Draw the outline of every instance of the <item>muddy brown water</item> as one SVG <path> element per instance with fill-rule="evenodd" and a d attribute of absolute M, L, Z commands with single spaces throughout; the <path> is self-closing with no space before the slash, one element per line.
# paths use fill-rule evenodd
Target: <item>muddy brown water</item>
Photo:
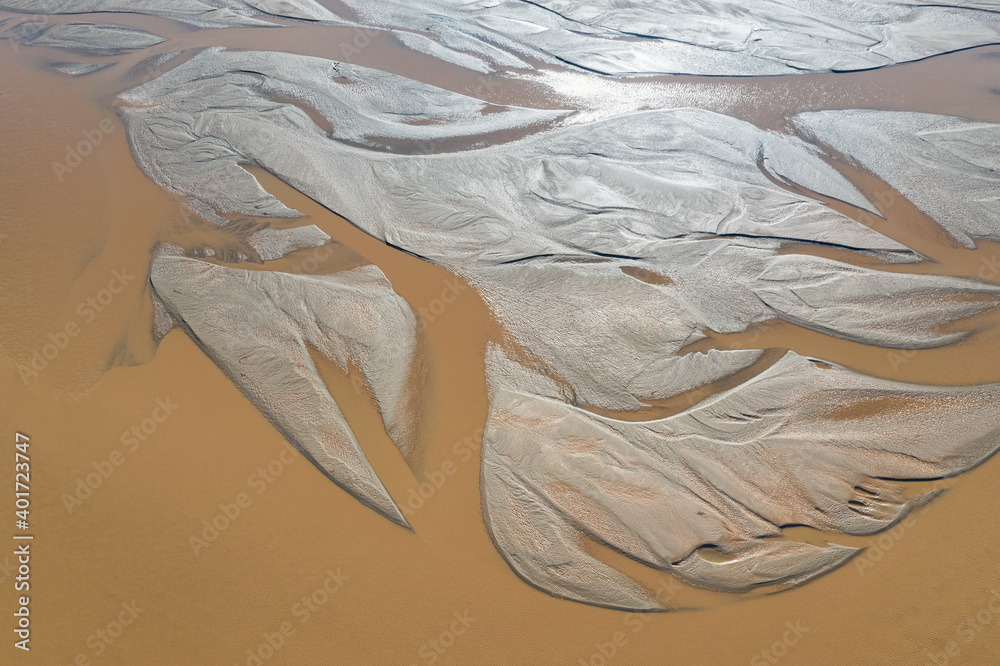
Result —
<path fill-rule="evenodd" d="M 139 82 L 127 69 L 152 53 L 207 47 L 280 49 L 372 65 L 496 102 L 564 106 L 530 81 L 500 84 L 404 50 L 382 35 L 356 52 L 341 48 L 358 34 L 350 29 L 297 26 L 275 29 L 192 30 L 167 21 L 128 15 L 113 20 L 158 32 L 171 40 L 94 75 L 72 79 L 45 67 L 66 54 L 0 42 L 0 418 L 5 446 L 1 503 L 12 503 L 14 435 L 19 431 L 31 436 L 32 478 L 31 653 L 16 651 L 10 627 L 0 651 L 2 663 L 74 664 L 247 664 L 249 650 L 267 656 L 267 664 L 899 664 L 1000 662 L 1000 616 L 990 610 L 991 595 L 1000 593 L 1000 515 L 994 495 L 1000 483 L 1000 461 L 993 459 L 960 478 L 922 485 L 948 487 L 948 493 L 882 537 L 834 539 L 870 549 L 853 563 L 798 589 L 777 594 L 723 595 L 688 588 L 593 543 L 590 552 L 638 578 L 681 612 L 635 615 L 556 599 L 520 581 L 495 550 L 483 523 L 479 494 L 478 435 L 486 417 L 483 347 L 503 335 L 472 288 L 446 271 L 379 242 L 267 174 L 257 174 L 266 188 L 340 243 L 325 251 L 305 250 L 268 266 L 291 271 L 330 272 L 369 262 L 377 264 L 414 308 L 432 312 L 445 289 L 460 295 L 426 325 L 419 443 L 423 454 L 414 473 L 388 440 L 369 397 L 334 367 L 320 370 L 389 492 L 406 509 L 413 531 L 393 525 L 362 506 L 300 457 L 288 455 L 281 436 L 180 329 L 155 345 L 149 333 L 152 315 L 146 278 L 151 248 L 160 241 L 233 249 L 231 237 L 192 218 L 135 167 L 112 104 L 115 94 Z M 864 107 L 932 111 L 1000 122 L 1000 47 L 985 47 L 879 71 L 759 79 L 675 77 L 623 82 L 615 86 L 671 86 L 682 97 L 778 129 L 798 109 Z M 698 347 L 789 349 L 894 380 L 953 385 L 1000 381 L 998 311 L 975 317 L 969 339 L 945 349 L 905 352 L 859 345 L 771 321 L 734 335 L 710 334 Z M 998 281 L 1000 247 L 985 242 L 972 251 L 956 247 L 921 213 L 898 197 L 884 212 L 884 232 L 919 249 L 929 260 L 891 269 L 973 276 Z M 102 123 L 112 128 L 93 152 L 60 178 L 52 164 Z M 15 602 L 12 545 L 0 554 L 0 608 L 11 628 Z M 22 371 L 51 336 L 66 343 L 37 375 Z M 883 182 L 838 163 L 866 194 L 886 191 Z M 239 499 L 245 506 L 214 538 L 206 526 Z M 833 248 L 787 247 L 863 264 L 874 261 Z M 79 486 L 113 461 L 120 462 L 89 494 Z M 791 527 L 787 535 L 821 543 L 826 535 Z M 119 626 L 123 602 L 141 610 L 128 626 Z M 51 21 L 109 19 L 86 15 Z M 677 412 L 681 403 L 653 406 Z"/>

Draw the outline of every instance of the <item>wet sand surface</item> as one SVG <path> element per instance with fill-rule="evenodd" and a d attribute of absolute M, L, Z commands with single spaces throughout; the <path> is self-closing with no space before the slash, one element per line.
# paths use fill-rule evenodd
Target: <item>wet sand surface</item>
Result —
<path fill-rule="evenodd" d="M 505 85 L 409 52 L 382 35 L 347 58 L 342 46 L 357 37 L 353 29 L 318 28 L 191 30 L 168 21 L 132 16 L 83 15 L 49 20 L 113 20 L 171 38 L 97 74 L 71 79 L 44 66 L 64 53 L 0 43 L 0 415 L 11 459 L 15 431 L 30 435 L 33 470 L 32 652 L 23 656 L 9 641 L 0 648 L 3 663 L 72 664 L 79 655 L 108 664 L 240 664 L 290 624 L 268 664 L 675 664 L 744 663 L 931 664 L 954 642 L 950 663 L 1000 663 L 1000 619 L 988 606 L 1000 589 L 997 489 L 1000 485 L 1000 462 L 995 458 L 960 478 L 920 485 L 949 488 L 948 493 L 880 537 L 831 539 L 869 549 L 849 564 L 801 588 L 778 594 L 725 595 L 690 588 L 593 543 L 591 553 L 633 575 L 683 613 L 629 614 L 556 599 L 520 581 L 495 550 L 483 522 L 480 502 L 478 441 L 487 411 L 483 354 L 486 343 L 504 336 L 473 289 L 450 273 L 372 238 L 268 174 L 256 173 L 266 189 L 342 245 L 300 251 L 265 268 L 321 274 L 374 262 L 424 320 L 420 448 L 424 453 L 414 474 L 391 444 L 369 396 L 333 365 L 319 369 L 385 486 L 408 516 L 412 532 L 375 515 L 288 447 L 276 430 L 181 330 L 172 330 L 156 348 L 150 332 L 153 313 L 146 278 L 152 248 L 160 241 L 219 247 L 222 233 L 192 218 L 136 168 L 111 102 L 117 93 L 140 82 L 127 68 L 154 53 L 219 45 L 235 48 L 280 49 L 371 65 L 502 103 L 563 106 L 530 81 Z M 614 85 L 671 89 L 679 105 L 703 105 L 779 129 L 796 110 L 857 107 L 929 111 L 1000 122 L 1000 47 L 986 47 L 877 71 L 750 80 L 673 77 Z M 1000 382 L 1000 311 L 976 316 L 971 336 L 958 345 L 914 352 L 870 347 L 775 322 L 733 335 L 710 335 L 695 347 L 789 349 L 889 379 L 943 385 Z M 981 242 L 976 250 L 963 250 L 897 195 L 883 211 L 886 234 L 911 244 L 929 260 L 891 269 L 960 275 L 1000 282 L 1000 246 Z M 60 179 L 52 169 L 81 138 L 107 120 L 114 124 L 96 149 Z M 80 330 L 37 375 L 22 375 L 17 368 L 70 323 Z M 250 501 L 213 539 L 205 527 L 245 493 Z M 86 306 L 117 274 L 125 278 L 124 288 L 99 312 Z M 833 248 L 788 246 L 786 252 L 806 251 L 866 265 L 876 260 Z M 838 163 L 866 195 L 888 191 L 875 177 Z M 122 461 L 88 494 L 76 488 L 111 459 Z M 141 612 L 118 636 L 110 625 L 133 600 Z M 0 609 L 10 617 L 16 599 L 10 577 L 1 584 Z M 815 530 L 791 528 L 797 539 L 823 541 Z M 699 395 L 654 408 L 676 413 Z M 160 423 L 149 420 L 160 403 L 173 412 Z M 893 405 L 845 405 L 844 409 L 893 410 Z M 2 466 L 6 487 L 13 485 L 12 466 Z M 454 303 L 441 307 L 443 293 L 457 293 Z M 144 441 L 128 433 L 145 422 Z"/>

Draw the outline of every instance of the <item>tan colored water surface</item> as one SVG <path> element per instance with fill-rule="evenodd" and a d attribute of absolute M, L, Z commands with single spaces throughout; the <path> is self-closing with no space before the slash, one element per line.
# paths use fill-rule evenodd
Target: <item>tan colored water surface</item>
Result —
<path fill-rule="evenodd" d="M 478 440 L 486 415 L 483 347 L 503 336 L 474 290 L 446 271 L 379 242 L 267 174 L 257 174 L 264 186 L 342 245 L 301 251 L 267 268 L 322 273 L 374 262 L 418 313 L 450 290 L 459 296 L 438 315 L 426 316 L 419 466 L 414 474 L 388 440 L 369 395 L 333 366 L 320 369 L 389 493 L 404 507 L 413 531 L 391 524 L 360 504 L 289 448 L 275 429 L 181 330 L 171 331 L 156 349 L 150 334 L 152 311 L 146 279 L 151 249 L 162 240 L 191 246 L 227 243 L 213 226 L 194 220 L 135 167 L 111 101 L 117 93 L 140 82 L 126 69 L 150 53 L 222 45 L 232 48 L 279 49 L 339 59 L 352 30 L 301 26 L 273 29 L 191 30 L 163 20 L 121 15 L 114 20 L 151 30 L 171 40 L 100 73 L 73 80 L 44 66 L 59 53 L 0 42 L 0 429 L 1 506 L 10 506 L 9 522 L 0 532 L 0 609 L 1 663 L 170 665 L 317 664 L 984 664 L 1000 659 L 1000 600 L 999 459 L 951 481 L 946 495 L 881 537 L 835 539 L 870 549 L 850 564 L 801 588 L 779 594 L 725 595 L 691 589 L 593 544 L 593 553 L 641 579 L 681 613 L 629 614 L 556 599 L 520 581 L 495 550 L 484 525 L 480 506 Z M 798 109 L 865 107 L 930 111 L 1000 122 L 1000 48 L 988 47 L 872 72 L 747 80 L 663 76 L 654 85 L 678 86 L 713 107 L 778 129 Z M 1000 381 L 1000 311 L 977 316 L 972 337 L 949 348 L 912 352 L 872 348 L 770 321 L 737 335 L 710 334 L 698 347 L 790 349 L 889 379 L 949 385 Z M 892 197 L 883 230 L 928 256 L 928 262 L 893 269 L 1000 279 L 1000 246 L 983 242 L 977 250 L 959 249 L 902 197 Z M 14 649 L 13 470 L 15 432 L 30 435 L 32 467 L 31 653 Z M 466 93 L 482 89 L 482 79 L 376 38 L 351 59 Z M 564 100 L 539 98 L 540 86 L 524 83 L 488 87 L 482 95 L 494 102 L 562 106 Z M 113 129 L 68 173 L 57 174 L 52 165 L 103 123 Z M 34 353 L 68 330 L 77 331 L 39 371 L 29 371 Z M 875 177 L 839 164 L 867 195 L 887 191 Z M 835 249 L 786 247 L 864 263 Z M 674 413 L 699 396 L 681 402 L 650 407 Z M 892 409 L 891 405 L 853 405 L 844 409 Z M 802 527 L 801 539 L 823 539 Z"/>

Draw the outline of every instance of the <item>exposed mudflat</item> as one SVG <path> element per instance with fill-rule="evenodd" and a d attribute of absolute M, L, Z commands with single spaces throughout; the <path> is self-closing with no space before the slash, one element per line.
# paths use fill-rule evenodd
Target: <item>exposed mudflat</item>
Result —
<path fill-rule="evenodd" d="M 1000 659 L 998 624 L 983 621 L 1000 580 L 994 561 L 1000 377 L 999 49 L 997 14 L 984 4 L 871 4 L 862 12 L 813 2 L 798 15 L 762 1 L 745 17 L 695 2 L 668 21 L 646 9 L 617 10 L 601 3 L 499 2 L 471 11 L 434 3 L 270 2 L 98 3 L 0 1 L 0 145 L 3 149 L 0 219 L 0 354 L 5 427 L 32 435 L 38 584 L 33 593 L 38 660 L 70 664 L 78 654 L 130 663 L 246 663 L 285 621 L 293 629 L 267 663 L 769 663 L 924 663 L 956 643 L 966 664 Z M 144 612 L 99 654 L 89 638 L 133 598 Z"/>

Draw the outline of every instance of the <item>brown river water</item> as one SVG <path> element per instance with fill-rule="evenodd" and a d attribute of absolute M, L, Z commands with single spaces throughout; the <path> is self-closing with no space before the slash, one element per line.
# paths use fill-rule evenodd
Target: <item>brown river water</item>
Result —
<path fill-rule="evenodd" d="M 330 363 L 321 373 L 390 494 L 404 507 L 413 531 L 384 521 L 287 448 L 277 431 L 180 329 L 153 344 L 147 272 L 152 248 L 163 240 L 190 246 L 229 242 L 212 225 L 193 219 L 135 166 L 112 102 L 116 94 L 141 82 L 127 67 L 154 53 L 212 46 L 284 50 L 338 59 L 354 30 L 296 25 L 280 29 L 193 30 L 165 20 L 123 15 L 113 20 L 150 30 L 171 39 L 97 74 L 71 79 L 45 66 L 60 53 L 0 42 L 0 411 L 3 488 L 13 489 L 14 433 L 30 435 L 32 467 L 31 653 L 17 651 L 9 628 L 0 647 L 1 663 L 244 665 L 254 651 L 268 664 L 959 664 L 1000 663 L 1000 613 L 997 556 L 1000 551 L 1000 460 L 992 459 L 964 476 L 926 485 L 949 488 L 947 494 L 881 537 L 835 539 L 869 551 L 811 584 L 779 594 L 728 595 L 693 589 L 594 544 L 592 553 L 635 576 L 680 612 L 635 615 L 556 599 L 522 582 L 497 553 L 484 526 L 480 504 L 478 438 L 487 413 L 483 348 L 503 335 L 474 290 L 446 271 L 382 243 L 264 172 L 257 174 L 264 187 L 341 245 L 298 252 L 267 267 L 324 274 L 371 261 L 415 309 L 430 312 L 424 338 L 419 463 L 414 474 L 390 442 L 370 397 Z M 1000 47 L 984 47 L 883 70 L 761 79 L 668 77 L 613 86 L 662 86 L 682 99 L 779 129 L 796 110 L 859 107 L 927 111 L 1000 122 Z M 1000 382 L 1000 311 L 978 315 L 968 340 L 946 348 L 904 353 L 843 341 L 782 323 L 763 323 L 735 336 L 711 334 L 695 347 L 790 349 L 892 380 L 948 385 Z M 350 60 L 498 102 L 564 107 L 531 80 L 486 85 L 480 76 L 405 50 L 377 35 Z M 929 257 L 925 263 L 892 268 L 1000 280 L 1000 246 L 986 243 L 971 251 L 950 244 L 932 221 L 897 195 L 881 229 Z M 0 552 L 0 610 L 11 628 L 16 602 L 13 546 Z M 52 169 L 83 136 L 101 135 L 99 145 L 67 174 Z M 40 372 L 25 375 L 22 369 L 52 337 L 66 343 Z M 837 164 L 868 195 L 888 191 L 874 176 Z M 697 394 L 650 408 L 670 414 L 686 407 Z M 214 537 L 205 521 L 240 510 Z M 837 250 L 788 247 L 844 259 Z M 84 479 L 104 470 L 97 489 L 86 488 Z M 446 292 L 458 296 L 442 310 L 439 301 Z M 109 19 L 84 15 L 52 21 Z M 824 536 L 801 527 L 801 539 Z M 99 311 L 86 300 L 104 298 Z"/>

